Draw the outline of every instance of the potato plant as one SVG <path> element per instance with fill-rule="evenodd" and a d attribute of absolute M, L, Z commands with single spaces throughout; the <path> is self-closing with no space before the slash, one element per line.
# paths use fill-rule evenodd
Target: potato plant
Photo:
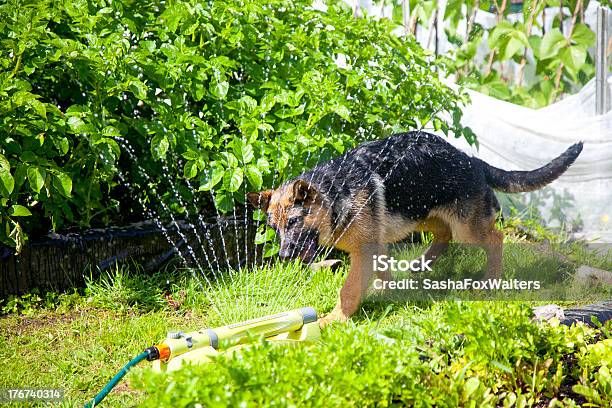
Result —
<path fill-rule="evenodd" d="M 367 139 L 383 137 L 393 131 L 430 126 L 474 142 L 473 133 L 460 125 L 462 95 L 447 88 L 438 80 L 439 63 L 412 40 L 395 37 L 392 22 L 355 19 L 346 8 L 331 4 L 325 12 L 313 8 L 310 1 L 255 0 L 175 1 L 170 2 L 85 0 L 57 1 L 9 0 L 0 6 L 0 242 L 20 248 L 28 234 L 78 227 L 102 226 L 142 218 L 139 201 L 162 213 L 185 211 L 185 203 L 196 202 L 204 215 L 229 212 L 244 201 L 244 192 L 270 186 Z"/>

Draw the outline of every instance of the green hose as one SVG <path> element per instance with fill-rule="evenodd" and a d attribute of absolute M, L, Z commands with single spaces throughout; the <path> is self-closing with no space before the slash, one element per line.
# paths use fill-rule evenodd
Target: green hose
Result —
<path fill-rule="evenodd" d="M 107 384 L 94 398 L 85 405 L 85 408 L 91 408 L 100 404 L 100 403 L 110 392 L 128 372 L 130 368 L 142 361 L 148 358 L 150 354 L 149 351 L 144 351 L 126 364 Z"/>

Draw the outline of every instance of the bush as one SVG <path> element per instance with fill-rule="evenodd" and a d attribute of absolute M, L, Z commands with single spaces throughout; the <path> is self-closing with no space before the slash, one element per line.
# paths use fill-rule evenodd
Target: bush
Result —
<path fill-rule="evenodd" d="M 197 201 L 208 211 L 230 212 L 237 203 L 244 203 L 244 191 L 271 186 L 366 139 L 382 137 L 393 131 L 431 125 L 473 141 L 473 134 L 459 125 L 461 96 L 441 84 L 435 71 L 439 65 L 411 39 L 399 39 L 391 34 L 392 23 L 353 18 L 347 9 L 332 5 L 325 13 L 311 8 L 309 0 L 288 3 L 280 0 L 140 2 L 73 1 L 63 2 L 13 0 L 0 7 L 0 241 L 19 248 L 28 233 L 103 225 L 140 217 L 135 193 L 155 212 L 160 201 L 173 212 L 185 212 L 185 202 Z M 174 184 L 179 173 L 183 182 Z"/>

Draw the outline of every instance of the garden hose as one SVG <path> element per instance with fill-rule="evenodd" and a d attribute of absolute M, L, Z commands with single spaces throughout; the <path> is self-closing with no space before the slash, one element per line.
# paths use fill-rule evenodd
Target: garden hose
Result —
<path fill-rule="evenodd" d="M 148 348 L 147 350 L 141 353 L 127 363 L 106 385 L 94 398 L 85 405 L 85 408 L 91 408 L 97 406 L 110 392 L 128 372 L 130 368 L 144 360 L 149 358 L 151 354 Z"/>

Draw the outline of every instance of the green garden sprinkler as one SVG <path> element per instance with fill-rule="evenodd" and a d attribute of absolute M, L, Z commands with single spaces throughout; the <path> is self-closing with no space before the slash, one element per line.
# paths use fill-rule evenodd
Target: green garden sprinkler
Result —
<path fill-rule="evenodd" d="M 92 407 L 98 405 L 126 374 L 131 367 L 144 360 L 153 361 L 153 369 L 159 372 L 166 372 L 173 371 L 181 367 L 183 363 L 198 364 L 210 362 L 212 357 L 223 354 L 239 353 L 242 348 L 249 347 L 248 340 L 254 337 L 263 337 L 265 341 L 276 343 L 287 343 L 310 342 L 319 338 L 320 332 L 316 311 L 311 306 L 302 308 L 216 328 L 212 329 L 207 328 L 197 331 L 185 333 L 181 331 L 169 332 L 167 337 L 158 344 L 148 348 L 128 363 L 85 407 Z"/>

